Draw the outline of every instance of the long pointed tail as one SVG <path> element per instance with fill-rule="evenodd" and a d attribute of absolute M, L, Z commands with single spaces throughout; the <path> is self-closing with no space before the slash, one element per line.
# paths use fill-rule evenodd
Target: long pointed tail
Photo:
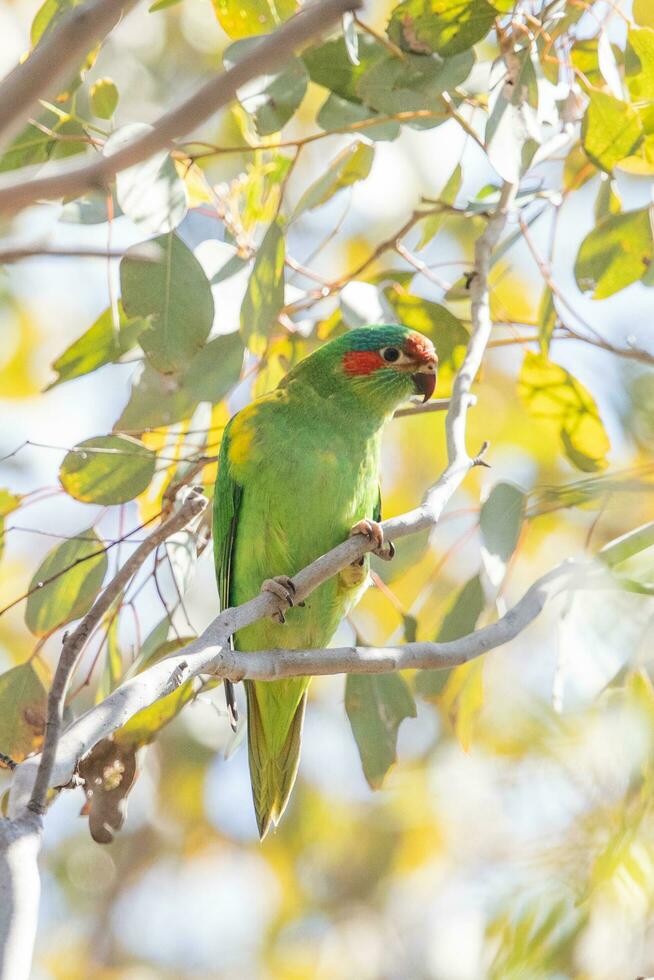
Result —
<path fill-rule="evenodd" d="M 296 777 L 299 761 L 302 728 L 306 702 L 306 681 L 274 682 L 275 686 L 288 685 L 289 689 L 282 700 L 287 703 L 281 706 L 278 696 L 274 698 L 275 708 L 272 712 L 269 694 L 273 684 L 245 682 L 247 698 L 249 763 L 254 805 L 260 838 L 264 838 L 271 825 L 276 826 L 280 819 L 288 802 Z"/>

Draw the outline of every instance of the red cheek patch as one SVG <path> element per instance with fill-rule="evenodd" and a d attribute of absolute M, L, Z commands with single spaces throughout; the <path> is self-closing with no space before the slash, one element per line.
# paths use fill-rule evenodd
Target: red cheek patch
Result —
<path fill-rule="evenodd" d="M 346 374 L 351 375 L 368 375 L 380 368 L 385 363 L 382 357 L 375 351 L 350 351 L 343 356 L 343 367 Z"/>

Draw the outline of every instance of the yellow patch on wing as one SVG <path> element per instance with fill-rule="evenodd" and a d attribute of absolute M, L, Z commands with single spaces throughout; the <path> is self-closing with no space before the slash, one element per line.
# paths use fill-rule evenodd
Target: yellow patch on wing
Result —
<path fill-rule="evenodd" d="M 236 468 L 245 464 L 250 459 L 252 446 L 255 435 L 255 428 L 251 420 L 247 417 L 241 418 L 241 415 L 245 416 L 245 413 L 239 413 L 231 427 L 228 453 L 230 464 Z"/>

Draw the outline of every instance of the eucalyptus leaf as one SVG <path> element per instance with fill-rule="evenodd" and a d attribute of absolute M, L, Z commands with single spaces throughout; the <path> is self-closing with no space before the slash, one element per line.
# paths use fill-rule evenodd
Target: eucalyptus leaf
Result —
<path fill-rule="evenodd" d="M 106 435 L 85 440 L 65 456 L 59 471 L 60 482 L 69 495 L 82 502 L 109 505 L 124 503 L 135 498 L 147 488 L 155 474 L 156 454 L 136 439 L 123 435 Z"/>
<path fill-rule="evenodd" d="M 183 180 L 178 176 L 175 165 L 167 151 L 163 151 L 142 162 L 119 172 L 116 178 L 116 196 L 122 210 L 145 234 L 159 234 L 172 231 L 185 217 L 188 209 L 186 189 Z M 121 127 L 108 138 L 103 148 L 104 156 L 111 156 L 152 130 L 150 125 L 137 123 Z"/>
<path fill-rule="evenodd" d="M 292 117 L 302 102 L 308 83 L 308 74 L 301 60 L 297 58 L 292 58 L 286 61 L 282 69 L 276 73 L 260 76 L 238 91 L 238 98 L 245 111 L 253 117 L 256 129 L 260 136 L 270 135 L 280 130 Z M 263 39 L 259 37 L 248 37 L 237 41 L 228 47 L 223 56 L 224 68 L 229 69 L 260 44 Z"/>
<path fill-rule="evenodd" d="M 635 282 L 646 278 L 651 267 L 653 256 L 653 246 L 650 208 L 642 209 L 609 216 L 597 224 L 582 242 L 575 262 L 574 273 L 579 289 L 592 292 L 594 299 L 604 299 Z"/>
<path fill-rule="evenodd" d="M 165 373 L 184 368 L 192 356 L 202 348 L 213 323 L 214 305 L 210 284 L 198 260 L 176 234 L 170 233 L 154 240 L 161 253 L 160 262 L 143 262 L 134 257 L 137 246 L 128 250 L 121 261 L 120 272 L 123 305 L 128 316 L 150 317 L 150 326 L 140 334 L 139 341 L 153 367 Z"/>
<path fill-rule="evenodd" d="M 313 209 L 327 202 L 340 190 L 366 178 L 371 170 L 374 157 L 374 148 L 370 143 L 359 140 L 355 140 L 338 155 L 331 163 L 323 175 L 316 180 L 303 194 L 294 210 L 294 218 L 298 217 L 302 212 Z"/>
<path fill-rule="evenodd" d="M 91 527 L 52 549 L 37 569 L 30 583 L 25 613 L 25 621 L 30 631 L 37 635 L 43 635 L 73 620 L 81 618 L 91 607 L 102 585 L 108 566 L 108 562 L 103 542 Z"/>
<path fill-rule="evenodd" d="M 582 125 L 582 137 L 584 149 L 591 160 L 599 167 L 610 173 L 619 162 L 633 153 L 642 139 L 643 127 L 637 111 L 630 105 L 605 92 L 593 89 L 589 93 L 589 102 Z"/>
<path fill-rule="evenodd" d="M 397 734 L 401 722 L 407 717 L 416 717 L 416 706 L 409 687 L 401 674 L 348 674 L 346 682 L 345 707 L 359 751 L 365 777 L 372 789 L 380 788 L 387 772 L 396 759 Z"/>
<path fill-rule="evenodd" d="M 45 727 L 47 704 L 47 696 L 50 680 L 48 672 L 39 659 L 33 658 L 0 674 L 0 752 L 17 762 L 21 762 L 26 756 L 40 749 Z"/>
<path fill-rule="evenodd" d="M 469 50 L 475 43 L 483 39 L 490 30 L 498 11 L 485 0 L 405 0 L 394 7 L 387 29 L 389 37 L 404 50 L 424 55 L 434 53 L 447 57 Z"/>
<path fill-rule="evenodd" d="M 285 243 L 283 232 L 278 222 L 274 221 L 269 227 L 258 251 L 241 308 L 240 322 L 241 335 L 245 344 L 257 354 L 262 353 L 277 323 L 277 319 L 284 302 L 284 277 Z"/>

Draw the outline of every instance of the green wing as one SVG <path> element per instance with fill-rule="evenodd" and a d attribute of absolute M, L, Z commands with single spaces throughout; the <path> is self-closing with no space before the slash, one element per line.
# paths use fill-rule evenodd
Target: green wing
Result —
<path fill-rule="evenodd" d="M 234 548 L 242 490 L 241 486 L 233 479 L 228 457 L 230 421 L 224 432 L 219 457 L 218 472 L 214 493 L 213 518 L 213 534 L 215 569 L 221 611 L 229 606 L 231 599 L 231 577 Z M 232 730 L 236 731 L 238 714 L 233 683 L 225 678 L 224 685 L 228 716 Z M 229 642 L 233 649 L 233 637 Z"/>
<path fill-rule="evenodd" d="M 221 609 L 228 608 L 231 600 L 231 577 L 235 538 L 242 492 L 242 488 L 233 478 L 228 456 L 230 422 L 224 432 L 219 455 L 218 472 L 214 494 L 213 517 L 213 534 L 215 569 Z"/>
<path fill-rule="evenodd" d="M 382 508 L 381 485 L 378 488 L 378 495 L 377 502 L 374 509 L 373 514 L 373 520 L 377 522 L 381 522 L 382 518 Z"/>

